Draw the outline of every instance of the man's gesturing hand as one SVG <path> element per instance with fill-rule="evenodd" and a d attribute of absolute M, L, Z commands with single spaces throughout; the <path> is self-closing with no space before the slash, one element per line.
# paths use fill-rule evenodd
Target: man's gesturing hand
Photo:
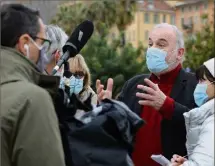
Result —
<path fill-rule="evenodd" d="M 104 85 L 100 83 L 102 82 L 99 80 L 96 81 L 96 87 L 98 99 L 99 102 L 104 99 L 107 98 L 111 99 L 112 97 L 113 81 L 113 79 L 111 78 L 109 78 L 107 83 L 107 87 L 105 91 L 104 89 Z"/>
<path fill-rule="evenodd" d="M 141 100 L 139 102 L 140 105 L 152 106 L 153 107 L 157 110 L 159 110 L 163 105 L 165 101 L 166 97 L 166 95 L 159 89 L 158 85 L 153 83 L 153 82 L 148 79 L 144 79 L 145 82 L 149 87 L 142 85 L 138 85 L 137 88 L 142 90 L 145 92 L 141 93 L 136 93 L 136 96 L 141 98 Z"/>

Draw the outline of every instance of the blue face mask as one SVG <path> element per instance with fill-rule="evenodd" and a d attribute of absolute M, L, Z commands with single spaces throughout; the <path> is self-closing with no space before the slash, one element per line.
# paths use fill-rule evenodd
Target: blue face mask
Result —
<path fill-rule="evenodd" d="M 39 52 L 39 57 L 38 61 L 36 65 L 38 69 L 42 72 L 44 72 L 45 69 L 48 63 L 50 63 L 50 62 L 52 58 L 51 56 L 47 56 L 46 51 L 47 53 L 47 49 L 48 47 L 46 45 L 38 46 L 37 42 L 36 44 L 35 41 L 32 39 L 31 38 L 32 43 L 38 48 Z M 27 56 L 30 60 L 30 56 L 29 47 L 27 44 Z"/>
<path fill-rule="evenodd" d="M 37 64 L 36 64 L 38 69 L 42 72 L 44 71 L 47 65 L 51 60 L 47 55 L 45 52 L 46 48 L 41 48 L 39 52 L 39 58 Z"/>
<path fill-rule="evenodd" d="M 166 63 L 165 59 L 167 55 L 167 52 L 160 49 L 151 47 L 147 49 L 146 58 L 146 63 L 149 70 L 153 73 L 157 73 L 161 72 L 166 69 L 168 68 L 168 64 Z"/>
<path fill-rule="evenodd" d="M 70 88 L 70 95 L 74 94 L 72 93 L 77 94 L 79 94 L 83 88 L 83 79 L 79 79 L 74 77 L 74 76 L 69 77 L 71 78 L 67 78 L 65 77 L 61 78 L 60 82 L 60 86 L 58 86 L 62 89 L 65 89 L 65 85 L 69 86 Z"/>
<path fill-rule="evenodd" d="M 197 84 L 197 85 L 194 92 L 194 96 L 195 102 L 199 107 L 205 103 L 206 103 L 207 99 L 208 101 L 208 96 L 206 92 L 207 90 L 208 85 L 204 83 L 205 84 Z"/>
<path fill-rule="evenodd" d="M 79 94 L 83 88 L 83 79 L 79 79 L 74 77 L 73 75 L 70 79 L 70 94 L 74 93 L 75 94 Z"/>

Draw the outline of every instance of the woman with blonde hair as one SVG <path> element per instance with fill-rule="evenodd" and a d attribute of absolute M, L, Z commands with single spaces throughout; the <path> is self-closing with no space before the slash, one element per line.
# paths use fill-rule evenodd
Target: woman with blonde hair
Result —
<path fill-rule="evenodd" d="M 90 95 L 91 93 L 91 103 L 93 104 L 97 104 L 97 96 L 91 87 L 91 77 L 89 69 L 85 61 L 84 57 L 80 54 L 79 54 L 74 57 L 69 59 L 68 64 L 69 62 L 69 70 L 71 73 L 75 78 L 74 85 L 75 83 L 75 81 L 78 85 L 77 87 L 75 84 L 74 89 L 71 87 L 69 87 L 73 89 L 69 91 L 75 93 L 78 97 L 81 102 L 85 101 Z"/>
<path fill-rule="evenodd" d="M 71 97 L 74 93 L 78 99 L 83 103 L 90 100 L 88 99 L 90 99 L 91 103 L 88 103 L 92 106 L 97 104 L 97 96 L 90 86 L 91 84 L 91 77 L 89 69 L 85 61 L 84 57 L 80 54 L 77 55 L 69 59 L 67 64 L 64 65 L 64 73 L 60 83 L 60 88 L 65 90 Z M 78 119 L 82 117 L 85 113 L 85 111 L 83 110 L 77 109 L 79 110 L 76 110 L 75 118 Z M 66 91 L 66 87 L 69 87 L 69 91 L 68 88 Z"/>

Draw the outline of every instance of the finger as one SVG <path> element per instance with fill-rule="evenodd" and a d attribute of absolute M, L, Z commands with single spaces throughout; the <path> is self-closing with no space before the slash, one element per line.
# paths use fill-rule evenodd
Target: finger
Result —
<path fill-rule="evenodd" d="M 150 87 L 145 86 L 141 85 L 137 85 L 137 88 L 142 90 L 149 94 L 154 95 L 155 95 L 156 91 L 155 93 L 155 90 Z"/>
<path fill-rule="evenodd" d="M 179 155 L 175 154 L 174 153 L 173 157 L 175 160 L 179 157 L 181 157 Z"/>
<path fill-rule="evenodd" d="M 100 92 L 104 89 L 104 85 L 99 85 L 98 89 L 97 90 L 97 94 L 102 93 Z"/>
<path fill-rule="evenodd" d="M 141 100 L 137 102 L 141 105 L 148 106 L 153 106 L 153 102 L 148 100 Z"/>
<path fill-rule="evenodd" d="M 154 97 L 151 95 L 143 93 L 138 93 L 140 92 L 136 93 L 136 96 L 146 100 L 150 100 L 153 101 Z"/>
<path fill-rule="evenodd" d="M 105 92 L 103 89 L 98 95 L 97 93 L 98 99 L 98 101 L 100 101 L 104 98 Z"/>
<path fill-rule="evenodd" d="M 176 161 L 181 163 L 184 162 L 184 158 L 180 156 L 180 157 L 177 158 Z"/>
<path fill-rule="evenodd" d="M 111 78 L 109 78 L 107 84 L 107 91 L 111 92 L 112 94 L 113 84 L 113 79 Z"/>
<path fill-rule="evenodd" d="M 174 158 L 172 158 L 171 161 L 172 163 L 176 162 Z"/>
<path fill-rule="evenodd" d="M 158 90 L 158 85 L 154 83 L 150 80 L 148 79 L 144 79 L 144 82 L 153 89 L 156 90 Z"/>
<path fill-rule="evenodd" d="M 98 78 L 96 81 L 96 89 L 98 89 L 101 83 L 101 82 Z"/>
<path fill-rule="evenodd" d="M 174 162 L 172 163 L 171 164 L 170 166 L 179 166 L 179 163 Z"/>

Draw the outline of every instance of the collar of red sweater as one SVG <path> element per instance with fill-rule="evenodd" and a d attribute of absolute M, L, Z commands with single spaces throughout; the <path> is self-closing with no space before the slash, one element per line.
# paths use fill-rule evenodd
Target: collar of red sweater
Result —
<path fill-rule="evenodd" d="M 156 75 L 152 73 L 150 77 L 150 80 L 155 83 L 166 84 L 174 84 L 175 80 L 178 75 L 179 71 L 181 70 L 182 66 L 180 63 L 176 68 L 171 71 L 160 76 L 160 78 L 156 76 Z"/>

